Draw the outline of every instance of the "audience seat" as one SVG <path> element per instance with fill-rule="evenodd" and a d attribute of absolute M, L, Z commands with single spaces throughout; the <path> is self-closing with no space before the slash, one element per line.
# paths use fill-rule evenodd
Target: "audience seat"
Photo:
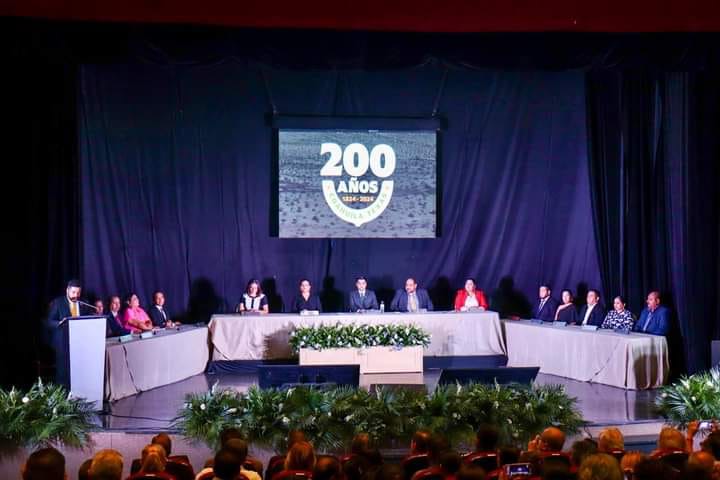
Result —
<path fill-rule="evenodd" d="M 652 457 L 660 460 L 679 472 L 684 470 L 689 457 L 688 453 L 683 450 L 675 449 L 658 450 L 652 454 Z"/>
<path fill-rule="evenodd" d="M 277 455 L 270 458 L 265 474 L 264 479 L 267 480 L 272 480 L 274 476 L 280 472 L 284 469 L 285 455 Z"/>
<path fill-rule="evenodd" d="M 342 456 L 339 460 L 341 464 L 342 465 L 343 465 L 352 459 L 356 457 L 356 454 L 352 453 L 351 454 L 347 454 Z"/>
<path fill-rule="evenodd" d="M 191 465 L 187 462 L 188 463 L 172 460 L 168 460 L 165 467 L 165 471 L 170 474 L 174 476 L 178 480 L 195 480 L 195 474 L 193 469 Z"/>
<path fill-rule="evenodd" d="M 415 455 L 410 455 L 406 457 L 402 460 L 402 466 L 404 474 L 406 480 L 411 480 L 414 474 L 420 470 L 428 468 L 430 465 L 429 454 L 417 454 Z"/>
<path fill-rule="evenodd" d="M 139 472 L 132 475 L 127 480 L 178 480 L 174 476 L 166 472 L 150 473 Z"/>
<path fill-rule="evenodd" d="M 413 475 L 412 480 L 445 480 L 448 476 L 442 471 L 441 467 L 435 466 L 433 467 L 426 468 L 418 471 Z"/>
<path fill-rule="evenodd" d="M 312 471 L 296 470 L 283 470 L 275 475 L 271 480 L 312 480 Z"/>
<path fill-rule="evenodd" d="M 496 451 L 487 451 L 485 452 L 475 452 L 468 454 L 464 457 L 464 462 L 481 467 L 486 472 L 491 472 L 499 468 L 499 457 Z"/>

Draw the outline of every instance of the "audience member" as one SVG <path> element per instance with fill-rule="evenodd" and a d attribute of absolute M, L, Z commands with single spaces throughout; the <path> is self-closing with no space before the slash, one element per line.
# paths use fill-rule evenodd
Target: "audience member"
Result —
<path fill-rule="evenodd" d="M 164 449 L 161 445 L 155 444 L 149 444 L 143 448 L 141 458 L 141 465 L 140 472 L 147 473 L 153 473 L 164 472 L 167 461 L 167 457 Z"/>
<path fill-rule="evenodd" d="M 227 449 L 223 448 L 215 455 L 214 460 L 213 473 L 214 471 L 214 480 L 236 480 L 236 479 L 240 473 L 242 461 L 236 453 Z"/>
<path fill-rule="evenodd" d="M 374 480 L 403 480 L 403 470 L 398 464 L 386 463 L 376 472 Z"/>
<path fill-rule="evenodd" d="M 671 450 L 685 450 L 686 446 L 685 439 L 680 431 L 672 427 L 666 427 L 662 428 L 657 441 L 657 449 L 654 453 Z"/>
<path fill-rule="evenodd" d="M 616 428 L 607 428 L 600 432 L 597 445 L 599 453 L 612 453 L 613 451 L 624 450 L 624 438 L 620 430 Z"/>
<path fill-rule="evenodd" d="M 323 455 L 318 457 L 313 470 L 313 480 L 343 480 L 343 472 L 340 463 L 336 457 L 327 455 Z"/>
<path fill-rule="evenodd" d="M 121 480 L 123 473 L 123 458 L 121 454 L 115 450 L 109 449 L 98 451 L 94 456 L 89 470 L 90 478 L 93 480 Z"/>
<path fill-rule="evenodd" d="M 67 480 L 65 468 L 65 457 L 55 448 L 49 447 L 37 450 L 30 455 L 22 469 L 22 476 L 23 480 Z"/>
<path fill-rule="evenodd" d="M 623 476 L 618 460 L 610 455 L 600 453 L 588 456 L 580 466 L 577 476 L 578 480 L 622 480 Z"/>
<path fill-rule="evenodd" d="M 640 452 L 634 451 L 636 452 L 629 452 L 624 455 L 621 461 L 621 467 L 622 471 L 626 474 L 633 474 L 636 466 L 639 462 L 648 457 Z"/>
<path fill-rule="evenodd" d="M 573 464 L 577 466 L 581 465 L 584 459 L 591 455 L 598 453 L 598 445 L 592 440 L 588 438 L 587 438 L 574 442 L 571 448 L 571 456 Z"/>
<path fill-rule="evenodd" d="M 671 467 L 657 459 L 649 458 L 644 458 L 637 462 L 634 468 L 633 480 L 672 480 L 675 476 Z"/>
<path fill-rule="evenodd" d="M 476 441 L 475 446 L 477 452 L 487 452 L 496 451 L 498 447 L 499 435 L 499 431 L 497 427 L 489 424 L 481 424 L 476 433 Z"/>
<path fill-rule="evenodd" d="M 293 444 L 287 454 L 284 466 L 285 470 L 308 471 L 313 471 L 314 469 L 316 460 L 315 453 L 311 444 L 306 441 L 301 441 Z"/>
<path fill-rule="evenodd" d="M 89 474 L 91 464 L 92 464 L 93 459 L 91 458 L 92 459 L 85 460 L 81 465 L 78 471 L 78 480 L 90 480 L 90 472 Z"/>
<path fill-rule="evenodd" d="M 481 468 L 477 466 L 470 464 L 464 464 L 459 470 L 455 478 L 458 480 L 485 480 L 486 476 L 486 472 Z"/>

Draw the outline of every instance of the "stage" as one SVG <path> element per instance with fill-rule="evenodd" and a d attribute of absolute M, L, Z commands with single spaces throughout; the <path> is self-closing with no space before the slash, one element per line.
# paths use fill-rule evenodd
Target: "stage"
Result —
<path fill-rule="evenodd" d="M 185 394 L 193 392 L 201 392 L 211 388 L 216 381 L 219 388 L 229 388 L 244 391 L 257 384 L 257 373 L 245 374 L 201 374 L 176 383 L 148 391 L 107 404 L 109 413 L 102 417 L 103 429 L 107 431 L 140 432 L 153 432 L 168 431 L 171 427 L 172 419 L 183 404 Z M 625 427 L 643 424 L 655 424 L 663 422 L 653 411 L 653 405 L 658 390 L 629 390 L 598 384 L 577 381 L 540 373 L 535 382 L 539 384 L 559 384 L 564 386 L 570 396 L 578 399 L 578 403 L 584 418 L 594 427 L 603 427 L 609 425 Z M 437 384 L 441 369 L 425 370 L 422 377 L 427 390 L 433 390 Z M 395 378 L 393 384 L 403 381 Z"/>

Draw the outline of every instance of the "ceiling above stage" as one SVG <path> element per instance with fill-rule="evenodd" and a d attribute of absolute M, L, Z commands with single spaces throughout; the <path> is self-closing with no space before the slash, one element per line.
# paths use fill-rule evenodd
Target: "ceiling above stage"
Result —
<path fill-rule="evenodd" d="M 322 29 L 432 32 L 527 32 L 550 31 L 605 32 L 648 32 L 671 31 L 681 32 L 720 31 L 720 2 L 703 0 L 596 0 L 592 2 L 577 0 L 332 0 L 306 1 L 238 0 L 131 0 L 121 1 L 75 0 L 2 0 L 0 4 L 0 15 L 65 20 L 212 25 L 269 28 L 318 28 Z"/>

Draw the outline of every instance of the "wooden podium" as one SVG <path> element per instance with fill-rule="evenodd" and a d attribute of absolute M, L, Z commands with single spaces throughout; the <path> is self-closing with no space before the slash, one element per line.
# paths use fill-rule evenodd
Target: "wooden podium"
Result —
<path fill-rule="evenodd" d="M 73 397 L 85 399 L 90 402 L 94 403 L 96 410 L 102 410 L 103 403 L 106 324 L 106 316 L 79 316 L 77 317 L 66 317 L 60 322 L 59 327 L 62 331 L 63 360 L 65 368 L 69 375 L 69 389 Z"/>

